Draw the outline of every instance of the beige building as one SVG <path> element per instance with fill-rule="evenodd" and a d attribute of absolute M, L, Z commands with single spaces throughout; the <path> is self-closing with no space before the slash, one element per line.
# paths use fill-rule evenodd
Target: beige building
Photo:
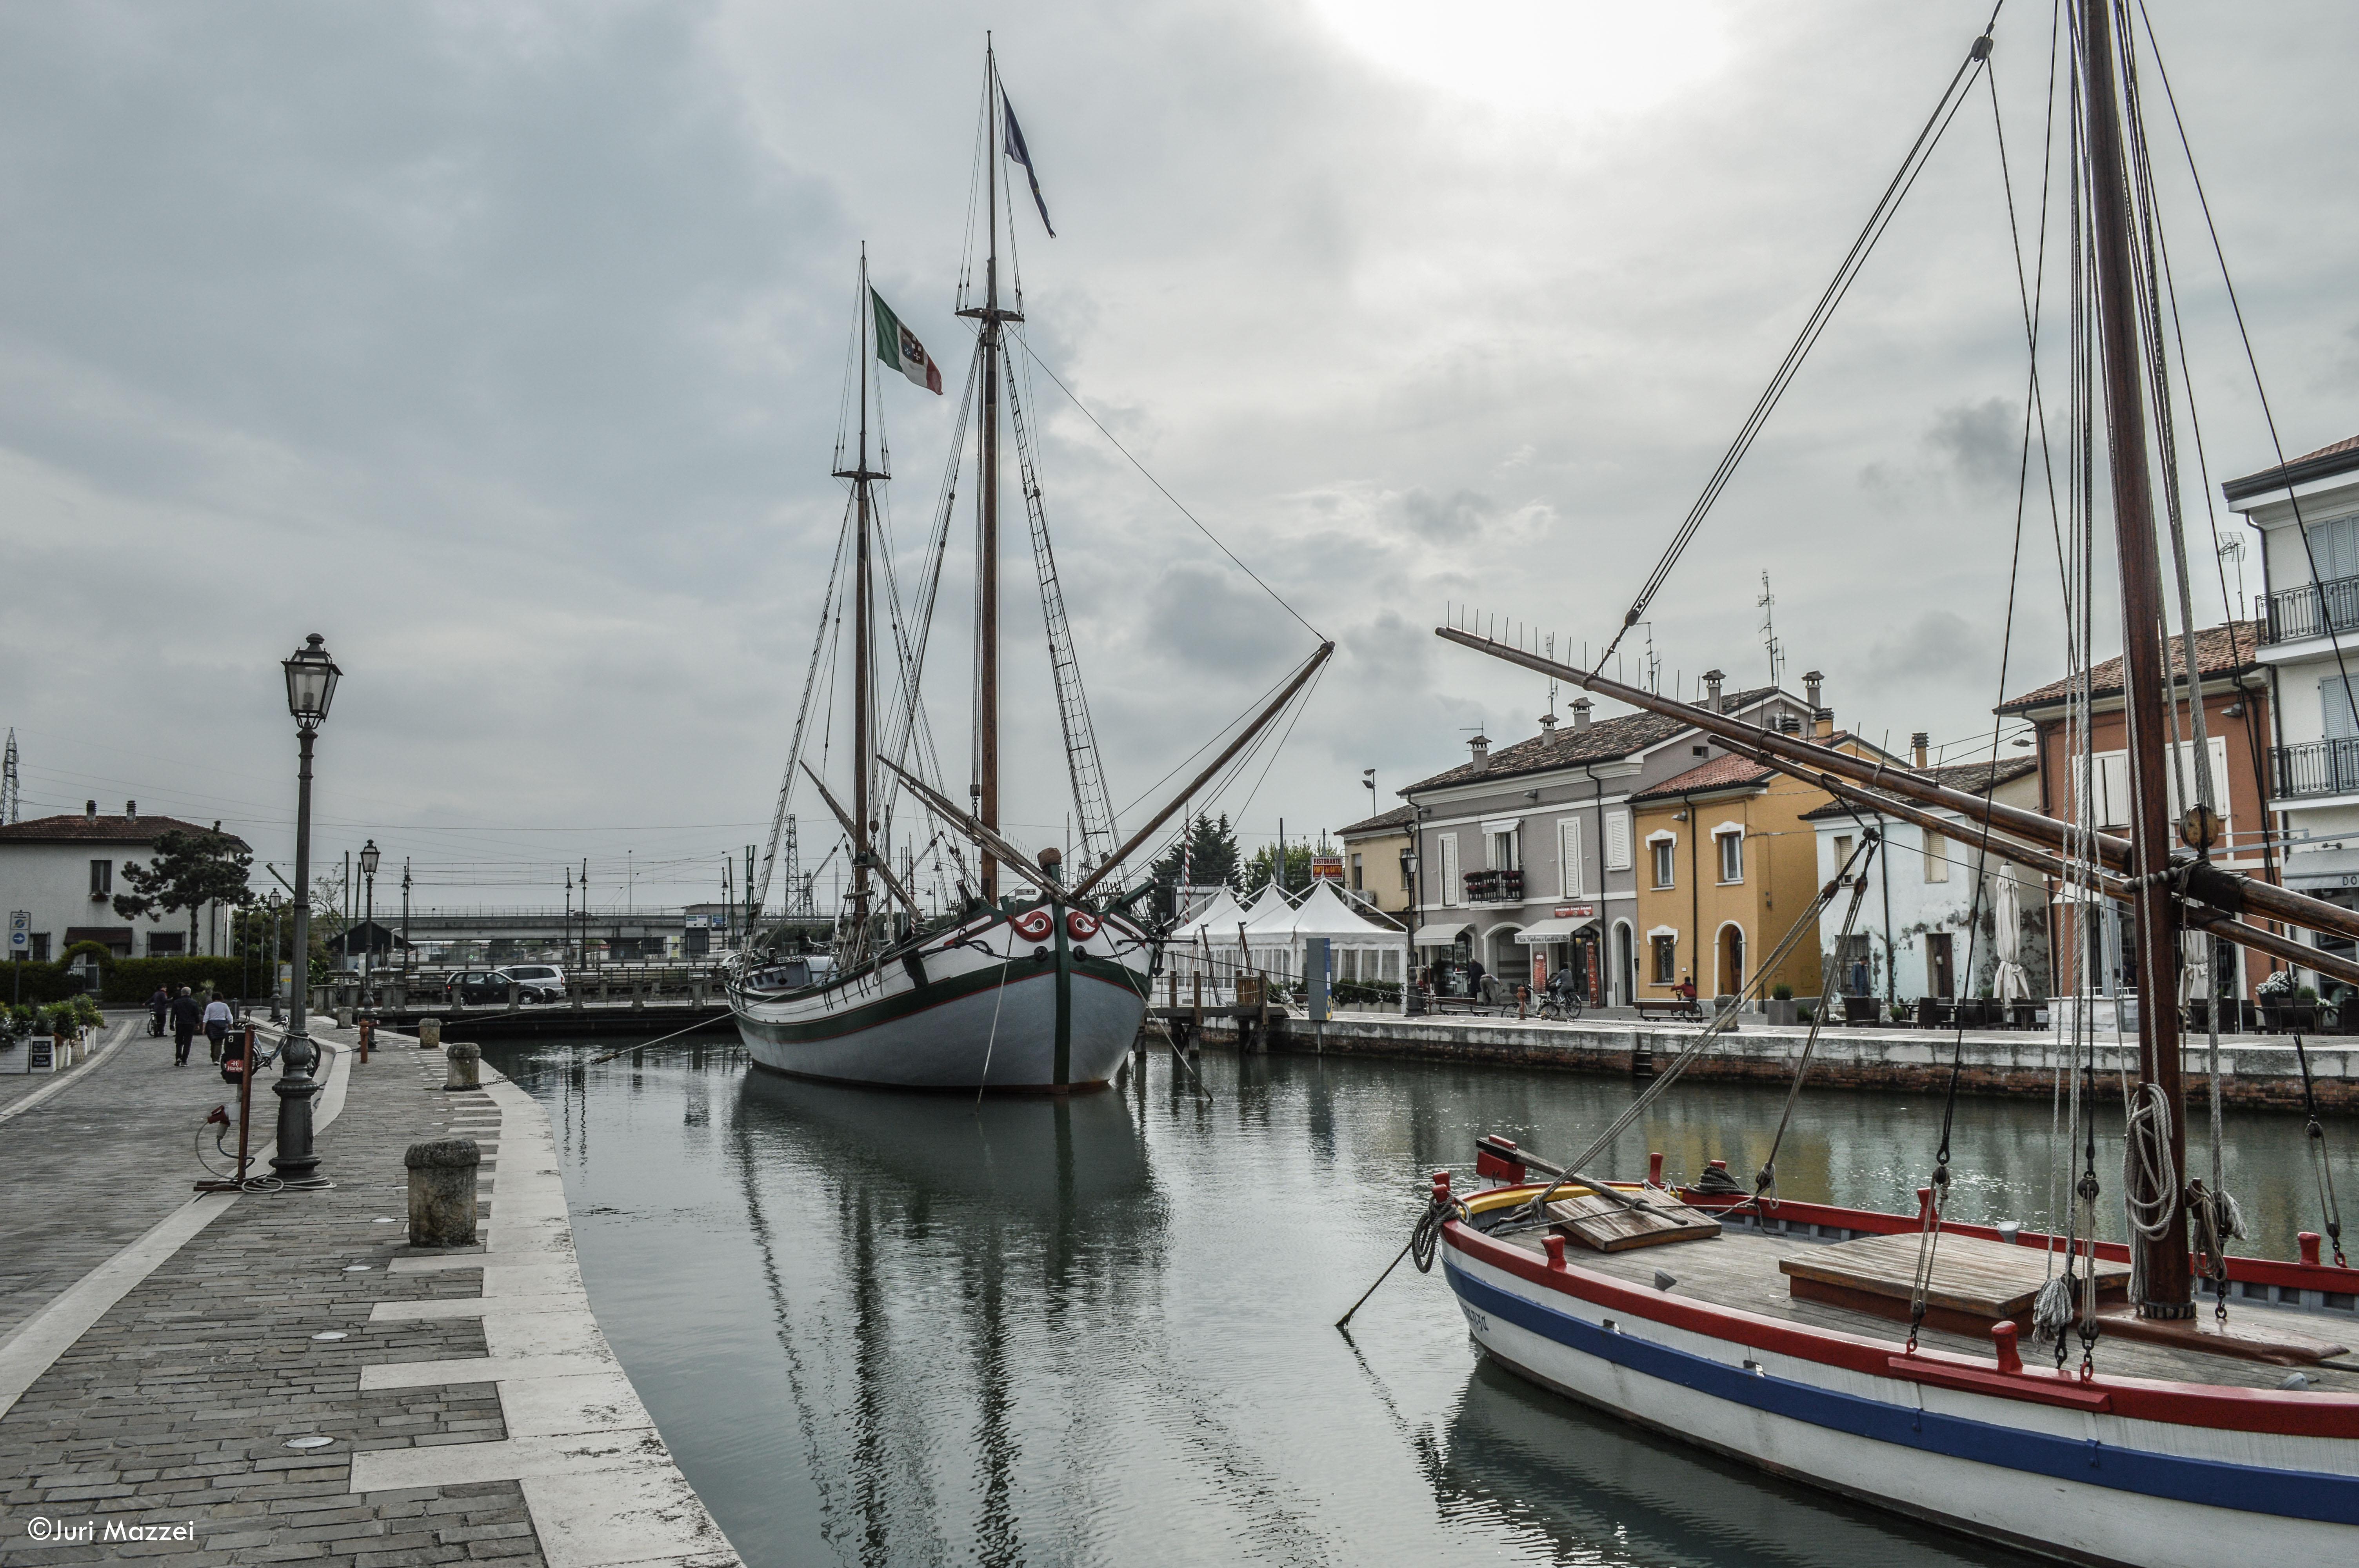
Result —
<path fill-rule="evenodd" d="M 1404 806 L 1343 828 L 1337 836 L 1342 841 L 1344 886 L 1377 909 L 1388 914 L 1405 914 L 1410 908 L 1410 875 L 1405 858 L 1411 847 L 1414 807 Z"/>

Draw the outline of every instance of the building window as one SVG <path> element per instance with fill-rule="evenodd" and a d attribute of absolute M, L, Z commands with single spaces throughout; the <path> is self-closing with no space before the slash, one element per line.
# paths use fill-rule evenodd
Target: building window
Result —
<path fill-rule="evenodd" d="M 1585 888 L 1582 821 L 1576 817 L 1559 822 L 1558 841 L 1560 872 L 1560 895 L 1569 898 L 1582 896 Z"/>
<path fill-rule="evenodd" d="M 177 932 L 169 933 L 157 931 L 150 933 L 147 938 L 148 952 L 150 956 L 179 956 L 184 951 L 185 934 Z"/>
<path fill-rule="evenodd" d="M 1744 878 L 1743 835 L 1741 831 L 1725 831 L 1715 836 L 1719 853 L 1719 881 L 1723 884 L 1743 882 Z"/>
<path fill-rule="evenodd" d="M 1659 890 L 1674 887 L 1676 840 L 1668 837 L 1650 840 L 1653 869 L 1653 885 Z"/>
<path fill-rule="evenodd" d="M 1676 983 L 1676 957 L 1677 937 L 1671 935 L 1654 935 L 1648 939 L 1652 958 L 1652 984 L 1668 985 Z"/>
<path fill-rule="evenodd" d="M 95 897 L 103 897 L 111 893 L 113 867 L 112 861 L 104 860 L 94 860 L 89 862 L 90 893 Z"/>
<path fill-rule="evenodd" d="M 1831 877 L 1844 873 L 1846 882 L 1848 879 L 1845 870 L 1853 853 L 1854 841 L 1853 836 L 1838 835 L 1832 838 L 1832 866 L 1829 873 Z"/>
<path fill-rule="evenodd" d="M 1923 835 L 1923 881 L 1927 883 L 1946 883 L 1950 879 L 1951 863 L 1948 856 L 1949 841 L 1944 834 L 1927 828 Z"/>
<path fill-rule="evenodd" d="M 29 957 L 31 962 L 43 963 L 49 961 L 49 935 L 45 932 L 29 933 L 30 948 Z"/>
<path fill-rule="evenodd" d="M 1489 869 L 1506 871 L 1520 869 L 1517 852 L 1517 833 L 1512 830 L 1487 832 Z"/>
<path fill-rule="evenodd" d="M 1610 811 L 1605 814 L 1605 869 L 1610 871 L 1627 871 L 1630 868 L 1630 814 L 1625 811 Z"/>
<path fill-rule="evenodd" d="M 1351 889 L 1355 892 L 1364 892 L 1363 856 L 1355 852 L 1351 858 Z"/>

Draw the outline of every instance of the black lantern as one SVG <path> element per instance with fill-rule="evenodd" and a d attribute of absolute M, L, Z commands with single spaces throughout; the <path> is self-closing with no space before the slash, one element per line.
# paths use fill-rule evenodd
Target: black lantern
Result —
<path fill-rule="evenodd" d="M 360 854 L 360 870 L 364 876 L 373 877 L 377 873 L 380 862 L 380 851 L 372 839 L 365 843 Z"/>
<path fill-rule="evenodd" d="M 302 648 L 283 662 L 289 710 L 303 730 L 314 730 L 326 719 L 341 672 L 324 647 L 322 635 L 312 633 Z"/>

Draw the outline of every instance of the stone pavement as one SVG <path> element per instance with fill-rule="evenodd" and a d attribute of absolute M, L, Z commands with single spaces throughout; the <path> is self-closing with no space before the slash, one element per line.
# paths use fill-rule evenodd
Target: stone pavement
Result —
<path fill-rule="evenodd" d="M 98 1319 L 0 1418 L 0 1568 L 157 1555 L 191 1564 L 305 1562 L 355 1567 L 499 1560 L 570 1568 L 633 1562 L 735 1563 L 623 1380 L 609 1408 L 639 1411 L 627 1431 L 636 1476 L 600 1475 L 618 1462 L 544 1440 L 536 1465 L 518 1465 L 486 1334 L 488 1270 L 452 1251 L 419 1253 L 407 1247 L 405 1149 L 434 1136 L 496 1134 L 504 1115 L 485 1093 L 442 1093 L 443 1058 L 401 1038 L 348 1071 L 342 1114 L 318 1141 L 330 1191 L 242 1195 Z M 200 1077 L 124 1054 L 75 1090 L 0 1128 L 0 1191 L 38 1198 L 49 1180 L 61 1212 L 90 1203 L 103 1238 L 123 1238 L 189 1198 L 190 1170 L 173 1164 L 171 1148 L 188 1149 L 192 1096 L 177 1080 Z M 560 1337 L 605 1356 L 604 1374 L 619 1379 L 571 1271 L 571 1236 L 551 1160 L 548 1184 L 498 1240 L 532 1233 L 571 1285 Z M 582 1532 L 550 1513 L 627 1480 L 646 1498 L 654 1470 L 669 1477 L 660 1509 L 640 1509 L 635 1530 Z M 20 1315 L 107 1244 L 96 1237 L 64 1262 L 27 1262 L 10 1281 Z M 10 1215 L 0 1246 L 16 1272 L 18 1235 L 56 1249 L 75 1247 L 71 1222 Z M 98 1089 L 127 1097 L 129 1123 L 104 1114 Z M 510 1091 L 545 1136 L 546 1119 L 529 1098 Z M 397 1454 L 478 1444 L 473 1454 Z M 526 1489 L 537 1484 L 545 1497 L 538 1526 Z M 503 1224 L 495 1181 L 484 1214 Z"/>

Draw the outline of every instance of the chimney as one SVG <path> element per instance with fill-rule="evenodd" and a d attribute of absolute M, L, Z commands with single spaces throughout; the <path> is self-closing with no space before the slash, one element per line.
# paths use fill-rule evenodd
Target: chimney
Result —
<path fill-rule="evenodd" d="M 1830 738 L 1834 734 L 1833 714 L 1832 708 L 1821 707 L 1813 709 L 1812 732 L 1814 738 L 1822 739 Z"/>
<path fill-rule="evenodd" d="M 1723 711 L 1722 688 L 1725 676 L 1723 671 L 1715 668 L 1706 671 L 1703 677 L 1706 687 L 1706 696 L 1701 705 L 1712 712 Z"/>
<path fill-rule="evenodd" d="M 1489 761 L 1489 742 L 1486 737 L 1478 735 L 1470 741 L 1473 769 L 1479 773 L 1487 771 Z"/>
<path fill-rule="evenodd" d="M 86 801 L 85 812 L 87 820 L 95 822 L 97 816 L 96 804 L 95 799 Z"/>
<path fill-rule="evenodd" d="M 1573 717 L 1573 728 L 1576 733 L 1587 730 L 1592 724 L 1592 704 L 1589 698 L 1583 697 L 1575 699 L 1571 705 Z"/>
<path fill-rule="evenodd" d="M 1806 702 L 1814 714 L 1823 707 L 1822 687 L 1824 677 L 1822 672 L 1816 670 L 1805 672 L 1804 677 Z"/>
<path fill-rule="evenodd" d="M 1539 726 L 1544 739 L 1552 739 L 1558 723 L 1557 717 L 1552 711 L 1540 716 Z"/>
<path fill-rule="evenodd" d="M 1913 757 L 1913 766 L 1918 770 L 1921 771 L 1927 768 L 1930 734 L 1924 730 L 1912 733 L 1911 743 Z"/>
<path fill-rule="evenodd" d="M 127 800 L 125 806 L 125 816 L 128 821 L 136 822 L 137 818 L 136 800 Z"/>

